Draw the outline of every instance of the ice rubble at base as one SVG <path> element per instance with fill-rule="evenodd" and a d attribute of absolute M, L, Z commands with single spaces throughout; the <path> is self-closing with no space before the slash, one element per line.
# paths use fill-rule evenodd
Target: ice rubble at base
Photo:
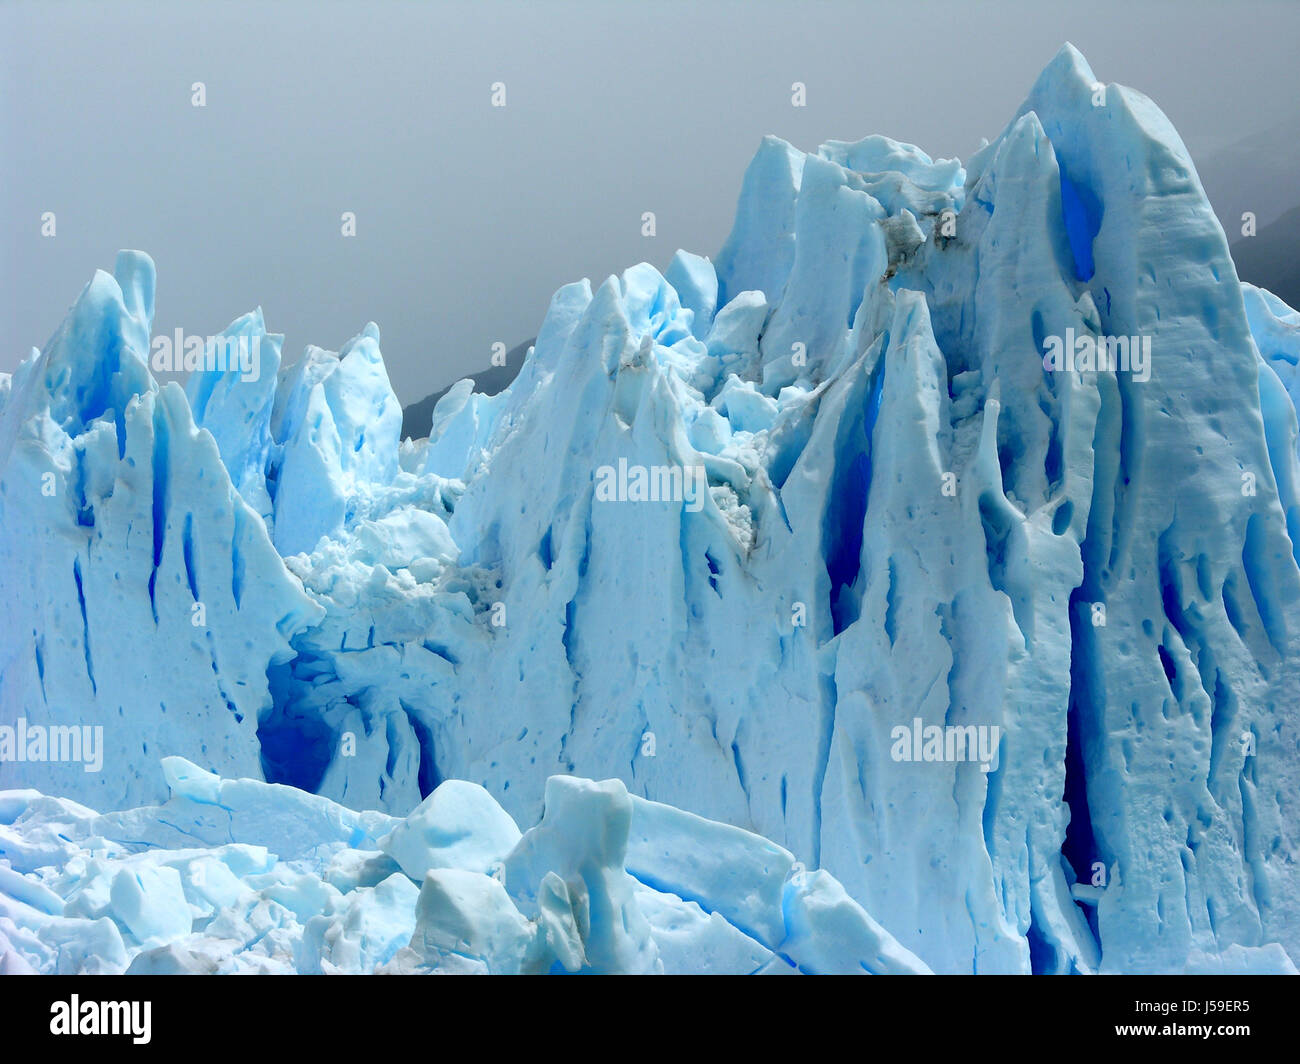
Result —
<path fill-rule="evenodd" d="M 294 784 L 354 808 L 405 814 L 446 778 L 483 784 L 519 823 L 538 820 L 549 776 L 619 777 L 633 794 L 755 831 L 826 872 L 927 966 L 941 972 L 1165 971 L 1226 966 L 1278 970 L 1300 955 L 1300 471 L 1295 408 L 1300 318 L 1268 293 L 1239 284 L 1223 236 L 1176 131 L 1145 96 L 1097 79 L 1069 46 L 1044 71 L 1015 120 L 963 166 L 878 136 L 804 153 L 767 137 L 745 175 L 733 232 L 715 262 L 680 251 L 662 276 L 649 265 L 558 291 L 517 381 L 492 398 L 456 386 L 437 405 L 428 440 L 399 442 L 400 420 L 372 324 L 337 354 L 314 348 L 287 368 L 258 311 L 227 332 L 261 341 L 262 378 L 207 374 L 159 388 L 148 371 L 154 265 L 136 252 L 94 277 L 51 342 L 0 388 L 0 718 L 105 724 L 106 766 L 0 764 L 0 781 L 119 810 L 165 798 L 156 756 L 176 753 L 219 773 Z M 705 468 L 705 506 L 596 502 L 595 471 L 619 463 Z M 998 764 L 893 761 L 891 730 L 914 722 L 1000 729 Z M 1046 338 L 1150 335 L 1150 380 L 1107 370 L 1043 371 Z M 494 906 L 492 888 L 449 869 L 437 906 Z M 512 916 L 484 935 L 511 938 Z"/>
<path fill-rule="evenodd" d="M 102 815 L 76 803 L 27 791 L 0 792 L 0 842 L 8 862 L 0 864 L 0 973 L 493 973 L 921 974 L 927 968 L 878 926 L 827 872 L 804 870 L 789 852 L 750 833 L 631 796 L 622 783 L 553 776 L 547 783 L 543 820 L 522 835 L 509 815 L 477 784 L 446 780 L 406 818 L 352 810 L 291 787 L 248 780 L 224 780 L 174 756 L 161 763 L 172 795 L 164 805 Z"/>

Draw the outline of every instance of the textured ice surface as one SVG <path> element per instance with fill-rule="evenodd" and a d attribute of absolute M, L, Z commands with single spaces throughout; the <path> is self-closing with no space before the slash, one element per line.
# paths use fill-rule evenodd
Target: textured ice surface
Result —
<path fill-rule="evenodd" d="M 491 398 L 454 386 L 436 406 L 427 440 L 399 442 L 400 418 L 371 324 L 337 354 L 312 347 L 288 367 L 257 312 L 227 330 L 261 342 L 263 378 L 211 373 L 160 389 L 148 369 L 154 267 L 138 252 L 93 278 L 52 340 L 0 388 L 0 724 L 104 726 L 104 771 L 65 762 L 0 763 L 0 782 L 110 809 L 197 801 L 157 766 L 175 754 L 218 774 L 294 785 L 331 803 L 293 806 L 311 829 L 258 842 L 284 863 L 329 845 L 376 852 L 343 860 L 367 900 L 331 901 L 310 878 L 215 921 L 227 940 L 308 912 L 309 963 L 499 971 L 558 962 L 620 969 L 905 969 L 912 954 L 937 972 L 1280 970 L 1300 953 L 1300 457 L 1296 454 L 1300 316 L 1268 293 L 1238 283 L 1225 239 L 1177 133 L 1149 99 L 1096 77 L 1068 45 L 1050 62 L 1012 122 L 963 166 L 879 136 L 804 152 L 767 137 L 744 176 L 733 232 L 714 261 L 679 251 L 664 275 L 644 262 L 605 282 L 560 288 L 515 383 Z M 601 470 L 703 472 L 699 499 L 605 502 Z M 1131 338 L 1142 365 L 1048 367 L 1043 357 L 1065 338 Z M 68 956 L 121 967 L 139 928 L 100 921 L 66 934 Z M 490 793 L 516 823 L 538 823 L 517 845 L 504 821 L 482 821 Z M 250 791 L 237 837 L 272 830 Z M 168 876 L 120 886 L 125 921 L 133 890 L 176 891 Z M 136 842 L 181 846 L 145 815 Z M 33 844 L 25 831 L 0 852 L 18 868 Z M 87 915 L 112 904 L 110 883 L 87 889 Z M 400 825 L 445 780 L 466 781 Z M 204 844 L 234 842 L 216 817 Z"/>
<path fill-rule="evenodd" d="M 548 780 L 543 821 L 522 835 L 509 816 L 481 787 L 457 781 L 444 782 L 404 820 L 351 810 L 291 787 L 247 780 L 223 780 L 179 758 L 162 762 L 172 795 L 165 804 L 103 816 L 69 801 L 22 790 L 0 794 L 0 972 L 178 973 L 288 972 L 333 973 L 709 972 L 714 973 L 925 973 L 928 969 L 875 923 L 826 872 L 801 872 L 788 852 L 746 832 L 635 800 L 617 779 L 600 783 L 560 776 Z M 733 863 L 742 881 L 759 864 L 774 870 L 761 891 L 730 905 L 719 871 Z M 715 870 L 695 879 L 677 874 L 684 865 Z M 629 839 L 640 840 L 636 871 L 628 867 Z M 738 927 L 731 912 L 739 911 L 753 927 Z"/>

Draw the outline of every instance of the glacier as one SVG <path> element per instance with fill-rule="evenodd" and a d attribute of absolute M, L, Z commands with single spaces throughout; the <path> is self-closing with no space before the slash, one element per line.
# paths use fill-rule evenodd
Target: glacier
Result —
<path fill-rule="evenodd" d="M 1300 483 L 1300 314 L 1239 278 L 1179 134 L 1150 99 L 1097 77 L 1068 44 L 1052 59 L 1007 127 L 963 164 L 878 135 L 804 152 L 768 136 L 745 172 L 732 233 L 714 260 L 680 250 L 662 274 L 649 264 L 558 290 L 515 382 L 491 397 L 461 381 L 435 406 L 427 438 L 406 441 L 373 322 L 336 353 L 312 346 L 292 365 L 257 309 L 221 335 L 259 344 L 261 373 L 203 371 L 161 386 L 151 370 L 155 266 L 138 251 L 93 277 L 52 339 L 0 385 L 0 726 L 102 728 L 103 772 L 71 759 L 0 759 L 0 949 L 8 966 L 46 971 L 931 971 L 945 973 L 1294 972 L 1300 946 Z M 1044 358 L 1063 336 L 1084 347 L 1065 367 Z M 619 470 L 620 497 L 597 490 L 606 470 Z"/>

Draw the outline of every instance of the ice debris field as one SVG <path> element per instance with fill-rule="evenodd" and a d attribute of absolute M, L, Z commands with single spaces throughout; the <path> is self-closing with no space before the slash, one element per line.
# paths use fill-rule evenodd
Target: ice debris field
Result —
<path fill-rule="evenodd" d="M 1295 402 L 1300 390 L 1300 314 L 1239 279 L 1181 139 L 1148 98 L 1097 78 L 1066 45 L 1003 132 L 962 165 L 879 136 L 804 152 L 767 137 L 745 174 L 732 234 L 714 261 L 680 251 L 662 275 L 650 265 L 558 290 L 518 378 L 495 397 L 458 384 L 435 407 L 427 439 L 404 440 L 373 324 L 336 353 L 312 347 L 290 365 L 257 310 L 230 324 L 223 338 L 258 350 L 257 372 L 197 368 L 185 387 L 153 378 L 154 263 L 136 251 L 92 278 L 52 339 L 0 387 L 0 970 L 56 972 L 1292 972 L 1300 954 L 1300 480 Z"/>
<path fill-rule="evenodd" d="M 13 790 L 0 797 L 7 867 L 0 868 L 0 972 L 193 974 L 264 973 L 532 973 L 592 971 L 611 973 L 920 973 L 927 967 L 875 923 L 828 872 L 804 870 L 787 850 L 750 833 L 634 796 L 617 779 L 599 783 L 558 775 L 547 782 L 543 820 L 522 835 L 512 818 L 477 784 L 448 779 L 404 820 L 374 811 L 357 812 L 295 788 L 250 780 L 224 781 L 178 757 L 162 762 L 172 797 L 162 805 L 102 815 L 68 800 Z"/>

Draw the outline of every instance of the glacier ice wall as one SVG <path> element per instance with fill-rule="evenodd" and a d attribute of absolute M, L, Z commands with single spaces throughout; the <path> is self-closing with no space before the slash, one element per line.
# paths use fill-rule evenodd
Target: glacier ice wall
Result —
<path fill-rule="evenodd" d="M 0 764 L 0 781 L 22 781 L 117 808 L 132 804 L 143 794 L 136 768 L 170 750 L 185 750 L 230 774 L 259 774 L 258 719 L 270 704 L 267 667 L 292 657 L 291 636 L 324 614 L 287 571 L 256 511 L 235 491 L 213 434 L 199 431 L 185 394 L 178 385 L 156 386 L 148 367 L 154 284 L 153 263 L 143 254 L 119 254 L 114 277 L 98 271 L 44 350 L 15 373 L 0 425 L 0 603 L 0 719 L 12 727 L 18 719 L 37 725 L 102 725 L 106 771 L 91 774 L 75 762 Z"/>
<path fill-rule="evenodd" d="M 1279 948 L 1300 957 L 1300 646 L 1300 515 L 1296 412 L 1300 317 L 1268 293 L 1239 284 L 1224 238 L 1178 135 L 1150 100 L 1120 85 L 1102 85 L 1069 45 L 1045 69 L 1016 118 L 963 166 L 879 136 L 804 152 L 767 137 L 745 174 L 733 232 L 714 262 L 680 251 L 663 275 L 649 265 L 559 289 L 517 381 L 492 398 L 456 386 L 435 408 L 428 439 L 404 442 L 373 324 L 337 353 L 314 348 L 285 368 L 258 311 L 226 331 L 261 341 L 264 375 L 196 373 L 186 390 L 155 385 L 148 368 L 153 266 L 136 252 L 90 282 L 57 335 L 0 391 L 0 710 L 5 720 L 106 725 L 106 771 L 56 764 L 0 764 L 0 785 L 32 787 L 110 809 L 162 801 L 167 789 L 155 757 L 178 753 L 224 776 L 264 776 L 357 808 L 404 814 L 448 779 L 484 785 L 517 821 L 538 820 L 549 776 L 618 777 L 633 794 L 759 833 L 829 874 L 914 956 L 938 972 L 1167 971 L 1243 956 L 1273 968 Z M 609 502 L 602 470 L 700 470 L 698 499 Z M 1054 338 L 1149 342 L 1143 369 L 1044 368 Z M 899 755 L 899 729 L 994 736 L 992 760 Z M 451 884 L 440 903 L 472 906 L 485 888 Z"/>

